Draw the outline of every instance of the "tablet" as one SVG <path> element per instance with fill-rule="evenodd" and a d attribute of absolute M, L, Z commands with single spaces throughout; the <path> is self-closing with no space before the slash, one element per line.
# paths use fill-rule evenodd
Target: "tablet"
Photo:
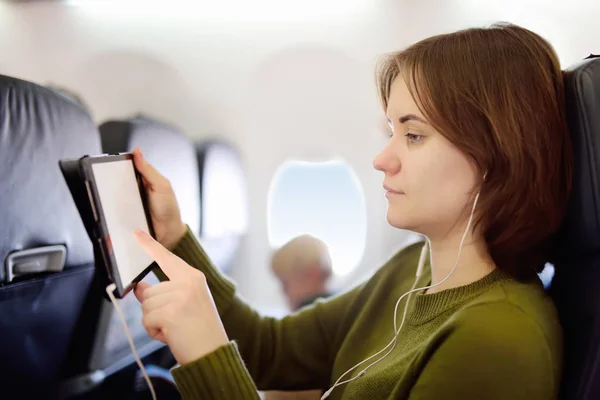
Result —
<path fill-rule="evenodd" d="M 133 234 L 134 230 L 140 229 L 155 237 L 150 217 L 146 195 L 140 175 L 135 169 L 132 155 L 128 153 L 116 155 L 87 156 L 77 160 L 63 160 L 60 164 L 65 176 L 74 174 L 73 170 L 78 168 L 81 181 L 85 184 L 86 197 L 90 207 L 93 221 L 93 238 L 101 250 L 104 263 L 108 272 L 109 278 L 116 285 L 115 296 L 121 298 L 125 295 L 156 266 L 152 258 L 137 243 Z M 78 205 L 81 212 L 82 206 Z"/>

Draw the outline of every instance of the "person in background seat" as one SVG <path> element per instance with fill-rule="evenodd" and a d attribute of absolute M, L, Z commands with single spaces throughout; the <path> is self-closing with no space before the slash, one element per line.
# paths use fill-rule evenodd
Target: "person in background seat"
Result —
<path fill-rule="evenodd" d="M 310 235 L 301 235 L 291 240 L 274 252 L 271 262 L 271 269 L 280 282 L 291 311 L 296 311 L 301 308 L 309 305 L 319 298 L 325 298 L 331 295 L 327 290 L 327 284 L 332 272 L 331 259 L 328 248 L 324 242 Z M 322 394 L 322 390 L 313 390 L 311 391 L 297 391 L 285 392 L 273 391 L 265 392 L 265 400 L 319 400 Z"/>
<path fill-rule="evenodd" d="M 331 295 L 327 292 L 327 283 L 332 273 L 331 259 L 328 248 L 324 242 L 310 235 L 301 235 L 289 241 L 275 252 L 272 257 L 271 268 L 279 280 L 291 310 L 295 311 L 302 307 L 310 304 L 318 298 Z"/>

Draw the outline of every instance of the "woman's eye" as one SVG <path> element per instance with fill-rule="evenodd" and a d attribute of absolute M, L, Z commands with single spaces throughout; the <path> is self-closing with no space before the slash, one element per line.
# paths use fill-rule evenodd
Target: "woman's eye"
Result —
<path fill-rule="evenodd" d="M 422 141 L 423 137 L 422 135 L 418 135 L 410 133 L 406 133 L 405 136 L 406 137 L 408 142 L 411 143 L 415 143 L 415 144 L 421 141 Z"/>

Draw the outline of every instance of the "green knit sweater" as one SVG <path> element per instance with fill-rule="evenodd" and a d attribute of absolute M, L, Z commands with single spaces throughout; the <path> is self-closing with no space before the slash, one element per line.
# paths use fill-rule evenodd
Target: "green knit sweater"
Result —
<path fill-rule="evenodd" d="M 392 353 L 354 381 L 336 388 L 328 399 L 370 399 L 473 399 L 532 400 L 553 399 L 557 396 L 561 366 L 562 334 L 554 307 L 537 279 L 527 282 L 517 282 L 498 269 L 472 284 L 431 294 L 414 293 L 411 297 L 407 319 Z M 288 390 L 327 389 L 348 369 L 385 347 L 392 340 L 394 307 L 398 298 L 412 287 L 422 243 L 413 244 L 397 254 L 366 282 L 343 294 L 316 303 L 282 319 L 262 317 L 235 294 L 234 285 L 214 267 L 190 231 L 174 249 L 174 253 L 205 274 L 220 315 L 231 342 L 202 358 L 172 370 L 172 374 L 184 399 L 221 399 L 234 400 L 259 399 L 257 390 Z M 424 273 L 419 282 L 419 288 L 430 283 L 430 273 Z M 343 379 L 353 378 L 363 368 L 359 367 Z M 399 307 L 398 324 L 402 317 L 404 299 Z"/>

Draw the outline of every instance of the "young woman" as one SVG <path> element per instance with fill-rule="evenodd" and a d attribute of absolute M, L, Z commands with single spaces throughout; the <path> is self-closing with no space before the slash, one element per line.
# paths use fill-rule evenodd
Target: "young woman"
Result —
<path fill-rule="evenodd" d="M 367 282 L 343 294 L 311 306 L 281 320 L 261 317 L 236 296 L 234 285 L 213 267 L 209 259 L 181 220 L 177 204 L 169 183 L 135 151 L 135 162 L 147 185 L 158 242 L 138 231 L 138 242 L 154 257 L 170 280 L 151 287 L 141 283 L 135 291 L 144 311 L 143 323 L 151 336 L 168 344 L 181 366 L 172 372 L 184 399 L 257 399 L 257 390 L 329 389 L 325 395 L 332 399 L 551 399 L 557 397 L 561 372 L 561 329 L 556 313 L 536 274 L 544 265 L 549 238 L 561 224 L 570 188 L 571 146 L 565 119 L 562 72 L 555 52 L 545 40 L 524 28 L 506 24 L 431 37 L 387 57 L 379 67 L 378 82 L 382 103 L 390 124 L 390 141 L 373 163 L 384 174 L 383 185 L 389 205 L 387 219 L 392 226 L 420 233 L 429 239 L 400 251 Z"/>

